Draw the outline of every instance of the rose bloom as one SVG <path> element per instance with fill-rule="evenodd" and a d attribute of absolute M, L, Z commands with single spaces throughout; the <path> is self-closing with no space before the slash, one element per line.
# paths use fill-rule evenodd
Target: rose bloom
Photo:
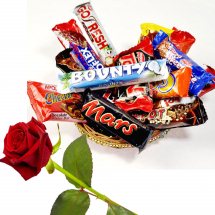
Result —
<path fill-rule="evenodd" d="M 24 179 L 27 180 L 37 175 L 41 170 L 41 168 L 45 166 L 48 162 L 50 158 L 52 151 L 52 145 L 48 135 L 46 132 L 46 127 L 41 123 L 36 120 L 37 119 L 32 118 L 28 123 L 20 122 L 13 126 L 10 126 L 9 130 L 4 140 L 4 149 L 3 153 L 6 154 L 4 158 L 0 159 L 0 161 L 9 165 L 19 172 Z"/>

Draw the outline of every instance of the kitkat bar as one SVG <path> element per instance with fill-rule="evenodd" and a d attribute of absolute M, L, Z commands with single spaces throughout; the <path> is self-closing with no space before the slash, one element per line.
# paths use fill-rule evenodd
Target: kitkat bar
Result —
<path fill-rule="evenodd" d="M 116 54 L 116 52 L 110 40 L 104 30 L 98 18 L 98 17 L 92 7 L 91 3 L 89 2 L 79 5 L 75 8 L 74 12 L 83 26 L 85 30 L 96 49 L 103 63 L 103 64 L 108 66 L 113 65 L 113 58 Z"/>
<path fill-rule="evenodd" d="M 103 68 L 103 65 L 99 58 L 85 38 L 82 33 L 79 27 L 74 19 L 73 19 L 68 22 L 59 24 L 58 24 L 52 29 L 55 33 L 57 36 L 59 40 L 64 47 L 65 48 L 71 48 L 71 50 L 70 54 L 74 60 L 81 68 L 85 70 L 94 69 L 99 69 Z"/>
<path fill-rule="evenodd" d="M 117 136 L 136 147 L 142 150 L 147 142 L 150 138 L 154 130 L 144 125 L 140 122 L 123 111 L 118 108 L 110 102 L 106 100 L 100 96 L 95 92 L 87 91 L 85 95 L 85 99 L 84 104 L 82 108 L 82 113 L 88 122 L 92 124 L 93 123 L 112 134 L 112 136 Z"/>
<path fill-rule="evenodd" d="M 154 109 L 149 113 L 141 113 L 135 112 L 131 113 L 131 115 L 140 121 L 145 125 L 147 125 L 156 129 L 167 129 L 180 127 L 184 127 L 195 126 L 205 123 L 208 119 L 207 114 L 203 105 L 202 101 L 197 97 L 189 97 L 187 98 L 179 98 L 165 99 L 158 101 L 154 103 Z"/>
<path fill-rule="evenodd" d="M 81 95 L 76 93 L 61 94 L 57 92 L 56 87 L 56 85 L 46 84 L 41 83 L 37 82 L 29 81 L 27 83 L 27 93 L 29 97 L 33 110 L 34 110 L 38 120 L 42 122 L 49 121 L 57 121 L 80 122 L 86 122 L 81 114 L 81 109 L 83 104 L 83 100 Z"/>

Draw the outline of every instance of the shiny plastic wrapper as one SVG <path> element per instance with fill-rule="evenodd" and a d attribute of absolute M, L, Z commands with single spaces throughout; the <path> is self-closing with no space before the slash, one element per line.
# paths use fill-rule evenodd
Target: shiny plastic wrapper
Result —
<path fill-rule="evenodd" d="M 55 85 L 39 83 L 39 82 L 28 81 L 27 86 L 27 91 L 32 107 L 36 114 L 38 120 L 42 122 L 49 121 L 57 121 L 80 122 L 86 122 L 83 117 L 81 113 L 81 109 L 83 104 L 83 99 L 81 95 L 76 93 L 61 94 L 57 92 L 56 88 L 58 87 Z"/>
<path fill-rule="evenodd" d="M 190 67 L 192 70 L 192 76 L 189 91 L 190 95 L 198 95 L 201 91 L 213 78 L 211 74 L 207 72 L 201 67 L 186 55 L 176 48 L 169 39 L 167 34 L 162 31 L 160 31 L 156 36 L 153 41 L 153 45 L 155 52 L 155 57 L 159 59 L 165 59 L 167 60 L 167 64 L 171 69 L 173 71 L 180 69 L 184 67 Z"/>
<path fill-rule="evenodd" d="M 96 70 L 78 71 L 73 72 L 69 73 L 64 73 L 59 71 L 58 80 L 59 78 L 58 90 L 62 93 L 75 92 L 79 92 L 83 91 L 88 88 L 95 90 L 100 89 L 106 89 L 110 87 L 123 86 L 134 85 L 134 84 L 151 82 L 163 80 L 167 79 L 168 75 L 169 75 L 169 71 L 166 65 L 166 60 L 154 60 L 130 65 L 126 65 L 110 67 L 105 68 Z"/>

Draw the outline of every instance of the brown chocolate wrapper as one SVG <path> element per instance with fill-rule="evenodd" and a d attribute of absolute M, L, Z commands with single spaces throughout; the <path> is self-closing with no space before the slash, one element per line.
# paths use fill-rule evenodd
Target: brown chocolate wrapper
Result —
<path fill-rule="evenodd" d="M 70 53 L 71 53 L 72 49 L 68 48 L 61 52 L 56 56 L 56 67 L 57 67 L 63 71 L 63 72 L 68 73 L 72 71 L 81 71 L 82 69 L 82 67 L 75 61 Z"/>
<path fill-rule="evenodd" d="M 208 119 L 205 109 L 202 102 L 198 97 L 193 97 L 195 98 L 187 98 L 186 102 L 183 102 L 183 99 L 166 99 L 155 102 L 153 111 L 148 114 L 137 112 L 132 112 L 131 115 L 140 121 L 145 125 L 156 128 L 157 129 L 167 129 L 181 127 L 195 126 L 198 125 L 205 123 Z"/>

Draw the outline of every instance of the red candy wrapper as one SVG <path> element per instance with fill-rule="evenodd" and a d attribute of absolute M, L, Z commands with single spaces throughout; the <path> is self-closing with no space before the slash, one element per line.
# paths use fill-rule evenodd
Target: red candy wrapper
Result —
<path fill-rule="evenodd" d="M 116 56 L 115 55 L 114 61 L 115 65 L 136 64 L 134 63 L 137 63 L 142 62 L 154 59 L 153 56 L 153 49 L 151 41 L 148 37 L 144 37 L 141 42 L 137 45 L 133 47 L 128 50 L 122 52 Z"/>
<path fill-rule="evenodd" d="M 152 92 L 147 84 L 143 85 L 134 85 L 126 87 L 114 88 L 108 90 L 103 94 L 103 98 L 104 98 L 112 103 L 113 103 L 119 108 L 125 111 L 125 112 L 136 111 L 148 112 L 152 111 L 153 107 L 153 102 L 151 97 L 152 95 L 151 94 Z"/>
<path fill-rule="evenodd" d="M 75 35 L 81 34 L 82 36 L 82 33 L 79 27 L 74 19 L 73 19 L 66 23 L 62 23 L 57 25 L 53 28 L 52 27 L 52 31 L 56 34 L 58 39 L 65 49 L 70 47 L 70 42 L 74 42 L 78 44 L 79 44 L 83 43 L 83 39 L 79 37 L 75 37 Z M 76 38 L 80 38 L 79 40 Z"/>
<path fill-rule="evenodd" d="M 27 86 L 27 92 L 32 106 L 36 114 L 38 120 L 42 122 L 49 121 L 58 121 L 81 122 L 86 122 L 81 114 L 81 110 L 83 103 L 82 97 L 80 94 L 74 93 L 63 94 L 59 94 L 56 89 L 56 85 L 44 84 L 38 82 L 28 81 Z"/>
<path fill-rule="evenodd" d="M 188 32 L 179 30 L 175 28 L 173 28 L 174 31 L 173 32 L 170 36 L 170 39 L 175 46 L 181 51 L 186 54 L 188 53 L 191 47 L 195 42 L 195 38 Z"/>
<path fill-rule="evenodd" d="M 85 70 L 95 69 L 99 69 L 103 68 L 103 64 L 101 62 L 99 58 L 85 38 L 82 33 L 75 20 L 71 19 L 69 22 L 56 25 L 52 30 L 55 32 L 58 38 L 62 45 L 66 48 L 71 48 L 71 52 L 70 53 L 75 61 L 76 62 Z"/>
<path fill-rule="evenodd" d="M 148 85 L 132 85 L 125 88 L 117 88 L 113 90 L 109 90 L 102 96 L 110 101 L 110 97 L 112 97 L 112 102 L 118 107 L 123 110 L 127 112 L 134 110 L 139 110 L 145 112 L 149 112 L 152 110 L 153 106 L 153 102 L 151 96 L 151 91 Z M 148 37 L 145 37 L 139 44 L 127 50 L 122 52 L 116 56 L 115 55 L 114 61 L 115 65 L 119 65 L 134 64 L 144 62 L 149 60 L 153 60 L 153 49 L 151 41 Z M 118 95 L 114 94 L 114 91 L 118 93 Z"/>

